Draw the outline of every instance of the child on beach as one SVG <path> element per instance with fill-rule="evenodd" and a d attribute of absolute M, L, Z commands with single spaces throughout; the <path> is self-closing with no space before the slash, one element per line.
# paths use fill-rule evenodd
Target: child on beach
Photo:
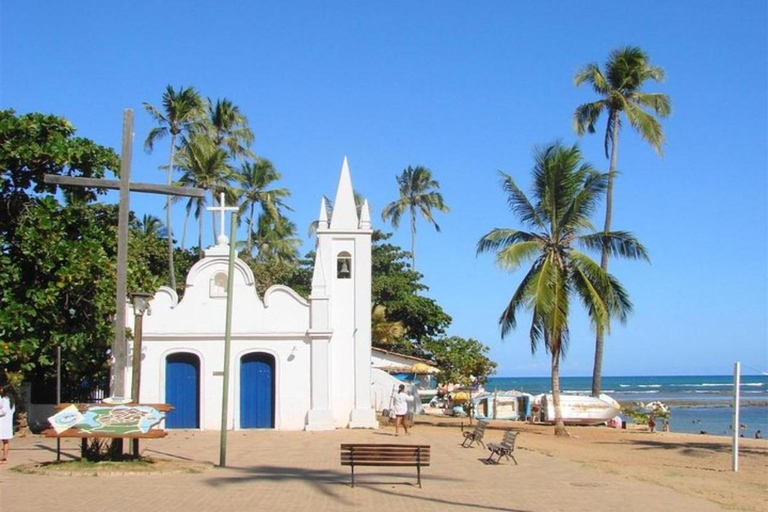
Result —
<path fill-rule="evenodd" d="M 408 403 L 413 401 L 413 397 L 404 392 L 405 387 L 402 383 L 398 389 L 398 393 L 393 396 L 393 408 L 395 415 L 395 435 L 399 436 L 399 425 L 402 423 L 405 433 L 408 434 L 408 430 L 406 418 L 408 410 Z"/>
<path fill-rule="evenodd" d="M 2 443 L 2 455 L 0 459 L 0 464 L 6 464 L 7 462 L 9 450 L 9 443 L 13 436 L 13 417 L 15 409 L 9 395 L 7 393 L 5 387 L 0 386 L 0 440 Z"/>

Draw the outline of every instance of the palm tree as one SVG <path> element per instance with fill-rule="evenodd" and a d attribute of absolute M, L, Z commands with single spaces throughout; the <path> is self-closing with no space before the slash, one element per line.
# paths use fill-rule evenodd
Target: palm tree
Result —
<path fill-rule="evenodd" d="M 146 237 L 152 237 L 165 238 L 168 233 L 167 229 L 159 218 L 150 214 L 144 214 L 141 220 L 137 222 L 137 227 L 141 234 Z"/>
<path fill-rule="evenodd" d="M 241 205 L 241 214 L 248 210 L 248 230 L 246 247 L 248 254 L 252 256 L 252 235 L 254 228 L 254 217 L 256 205 L 260 207 L 262 215 L 267 215 L 276 220 L 281 219 L 280 208 L 291 210 L 282 200 L 291 195 L 287 188 L 269 188 L 273 183 L 281 178 L 280 172 L 275 169 L 271 161 L 264 158 L 256 158 L 255 162 L 245 162 L 237 174 L 237 179 L 240 185 L 240 196 L 243 201 Z"/>
<path fill-rule="evenodd" d="M 146 102 L 142 103 L 145 109 L 160 126 L 153 128 L 149 133 L 145 141 L 145 150 L 151 152 L 156 141 L 170 134 L 170 155 L 167 170 L 167 185 L 172 184 L 172 172 L 174 168 L 177 138 L 189 133 L 199 126 L 203 115 L 204 104 L 196 89 L 180 87 L 178 91 L 174 90 L 172 86 L 168 85 L 162 97 L 163 111 Z M 176 289 L 174 262 L 173 236 L 171 232 L 171 196 L 167 196 L 166 211 L 166 225 L 169 231 L 168 242 L 169 248 L 168 259 L 171 289 Z"/>
<path fill-rule="evenodd" d="M 513 271 L 532 259 L 533 263 L 516 290 L 499 320 L 502 338 L 517 326 L 516 312 L 523 307 L 533 312 L 530 330 L 531 351 L 535 353 L 540 342 L 551 356 L 551 375 L 553 400 L 555 408 L 555 434 L 566 435 L 560 407 L 559 363 L 566 351 L 569 339 L 568 319 L 572 295 L 577 296 L 584 304 L 594 329 L 609 330 L 611 317 L 624 322 L 632 307 L 627 293 L 616 278 L 606 272 L 591 258 L 575 248 L 576 244 L 590 250 L 599 250 L 605 245 L 612 254 L 637 259 L 648 259 L 645 248 L 628 232 L 583 233 L 594 229 L 589 219 L 607 186 L 608 174 L 601 174 L 583 161 L 577 145 L 570 148 L 556 143 L 536 150 L 533 172 L 533 204 L 518 187 L 511 176 L 501 173 L 501 184 L 511 210 L 531 231 L 503 228 L 494 229 L 480 239 L 476 252 L 495 251 L 497 264 L 505 270 Z"/>
<path fill-rule="evenodd" d="M 610 55 L 603 74 L 596 62 L 589 64 L 575 74 L 574 82 L 577 87 L 586 81 L 602 99 L 580 105 L 573 115 L 573 127 L 580 136 L 586 132 L 595 133 L 595 124 L 602 113 L 606 112 L 607 120 L 604 142 L 605 156 L 610 159 L 606 199 L 606 208 L 604 232 L 611 232 L 614 178 L 617 170 L 618 142 L 622 113 L 637 132 L 662 156 L 662 146 L 665 140 L 662 126 L 649 110 L 664 119 L 672 112 L 669 96 L 661 93 L 645 93 L 641 89 L 647 80 L 662 82 L 664 78 L 664 69 L 649 64 L 649 56 L 639 47 L 625 47 L 613 51 Z M 596 343 L 592 385 L 593 396 L 600 395 L 604 344 L 604 333 L 598 328 L 596 335 Z M 610 252 L 607 247 L 601 252 L 601 267 L 607 272 Z"/>
<path fill-rule="evenodd" d="M 229 100 L 225 98 L 218 100 L 214 103 L 208 98 L 208 116 L 205 128 L 207 135 L 214 144 L 227 150 L 233 159 L 256 156 L 249 149 L 255 138 L 253 133 L 249 127 L 247 117 L 240 112 L 239 108 Z"/>
<path fill-rule="evenodd" d="M 210 190 L 212 204 L 216 203 L 213 199 L 223 192 L 228 195 L 227 200 L 234 200 L 234 196 L 229 184 L 234 175 L 234 171 L 229 163 L 229 156 L 226 151 L 214 145 L 205 137 L 198 135 L 193 135 L 178 156 L 177 168 L 184 173 L 178 182 L 180 186 L 196 187 Z M 194 214 L 198 221 L 198 251 L 202 258 L 202 220 L 207 202 L 207 197 L 200 198 L 189 198 L 186 207 L 188 214 L 194 206 Z M 213 221 L 214 240 L 216 236 L 216 227 Z"/>
<path fill-rule="evenodd" d="M 296 227 L 294 223 L 280 214 L 276 219 L 267 214 L 261 214 L 258 218 L 254 240 L 257 251 L 256 259 L 263 262 L 269 261 L 284 262 L 293 262 L 298 259 L 298 250 L 301 245 L 301 240 L 296 237 Z"/>
<path fill-rule="evenodd" d="M 449 212 L 449 208 L 445 204 L 441 193 L 437 191 L 439 184 L 436 180 L 432 179 L 431 171 L 427 168 L 420 166 L 414 168 L 409 166 L 396 178 L 399 185 L 400 198 L 387 205 L 382 212 L 382 220 L 391 219 L 392 226 L 397 230 L 401 216 L 406 211 L 410 211 L 411 227 L 411 242 L 412 270 L 416 270 L 415 238 L 416 234 L 416 211 L 420 211 L 424 219 L 433 224 L 439 233 L 440 228 L 432 216 L 433 208 L 445 213 Z"/>

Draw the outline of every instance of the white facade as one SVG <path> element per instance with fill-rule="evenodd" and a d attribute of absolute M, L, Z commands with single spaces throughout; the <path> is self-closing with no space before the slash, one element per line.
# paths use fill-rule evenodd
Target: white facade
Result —
<path fill-rule="evenodd" d="M 370 399 L 371 327 L 371 229 L 367 201 L 358 217 L 348 165 L 345 157 L 330 222 L 321 203 L 311 296 L 306 300 L 287 287 L 276 285 L 266 291 L 262 300 L 256 292 L 253 273 L 243 261 L 235 259 L 232 307 L 228 429 L 257 428 L 324 430 L 339 428 L 374 428 L 378 426 Z M 207 250 L 204 258 L 193 266 L 187 277 L 184 297 L 180 302 L 172 289 L 164 287 L 157 291 L 144 318 L 140 402 L 145 403 L 171 403 L 178 408 L 168 417 L 166 428 L 221 429 L 228 259 L 229 246 L 222 243 Z M 127 369 L 126 382 L 130 382 L 131 368 Z"/>

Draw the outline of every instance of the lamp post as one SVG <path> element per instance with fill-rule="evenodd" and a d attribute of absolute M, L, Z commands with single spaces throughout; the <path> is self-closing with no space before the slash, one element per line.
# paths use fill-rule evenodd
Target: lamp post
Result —
<path fill-rule="evenodd" d="M 149 300 L 152 295 L 145 292 L 134 292 L 130 294 L 133 307 L 134 316 L 132 372 L 131 401 L 138 406 L 140 398 L 140 389 L 141 367 L 143 317 L 149 306 Z M 139 456 L 139 439 L 134 437 L 132 444 L 132 450 L 134 458 Z"/>

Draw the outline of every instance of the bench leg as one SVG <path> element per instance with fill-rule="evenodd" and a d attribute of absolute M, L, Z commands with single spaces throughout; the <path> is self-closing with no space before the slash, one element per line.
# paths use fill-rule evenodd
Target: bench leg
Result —
<path fill-rule="evenodd" d="M 351 480 L 352 488 L 356 487 L 355 486 L 355 478 L 354 469 L 354 465 L 352 465 L 351 468 Z"/>
<path fill-rule="evenodd" d="M 421 469 L 420 465 L 417 464 L 417 478 L 419 487 L 422 488 L 421 479 Z"/>

